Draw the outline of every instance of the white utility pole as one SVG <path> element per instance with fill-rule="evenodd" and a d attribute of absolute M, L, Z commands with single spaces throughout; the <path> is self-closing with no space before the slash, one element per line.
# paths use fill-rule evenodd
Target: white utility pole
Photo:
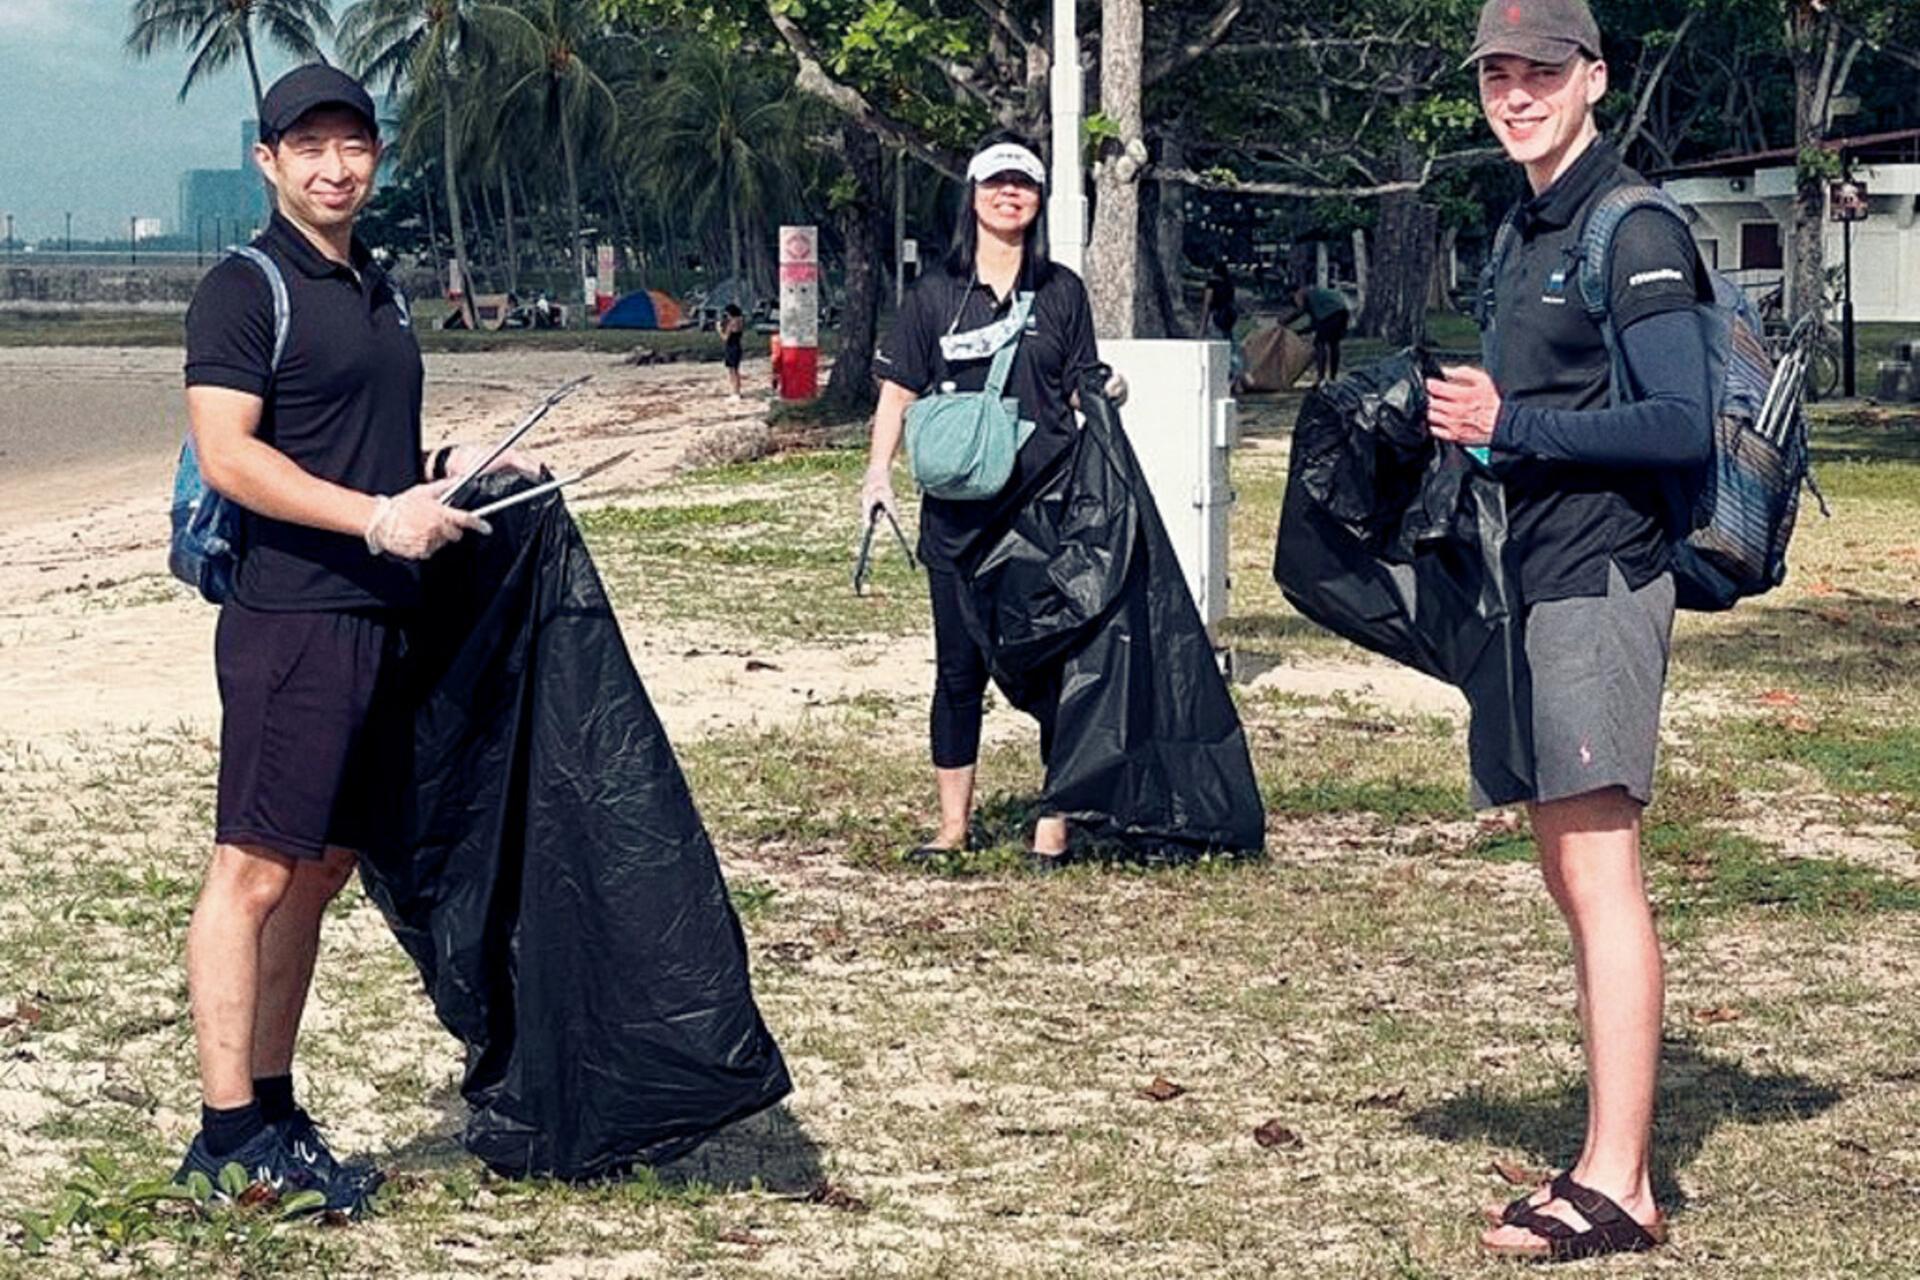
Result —
<path fill-rule="evenodd" d="M 1082 275 L 1086 239 L 1087 209 L 1080 159 L 1080 141 L 1083 89 L 1076 29 L 1076 0 L 1052 0 L 1052 70 L 1050 88 L 1052 159 L 1048 215 L 1051 259 Z"/>

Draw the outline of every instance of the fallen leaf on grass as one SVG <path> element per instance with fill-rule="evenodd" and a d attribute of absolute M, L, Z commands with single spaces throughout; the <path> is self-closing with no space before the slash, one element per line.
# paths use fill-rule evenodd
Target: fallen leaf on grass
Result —
<path fill-rule="evenodd" d="M 1364 1109 L 1397 1109 L 1405 1099 L 1407 1091 L 1404 1086 L 1392 1091 L 1373 1094 L 1359 1100 L 1355 1106 Z"/>
<path fill-rule="evenodd" d="M 1786 717 L 1782 720 L 1783 727 L 1794 733 L 1809 734 L 1817 732 L 1819 727 L 1813 719 L 1804 715 L 1794 714 Z"/>
<path fill-rule="evenodd" d="M 36 1026 L 41 1022 L 44 1016 L 44 1010 L 24 999 L 17 1001 L 12 1015 L 0 1015 L 0 1030 L 16 1025 L 31 1027 Z"/>
<path fill-rule="evenodd" d="M 820 1205 L 833 1209 L 851 1213 L 867 1213 L 870 1207 L 866 1202 L 832 1181 L 823 1181 L 799 1198 L 802 1202 Z"/>
<path fill-rule="evenodd" d="M 1490 1170 L 1510 1185 L 1517 1187 L 1534 1187 L 1547 1180 L 1546 1172 L 1495 1158 L 1489 1165 Z"/>
<path fill-rule="evenodd" d="M 1800 699 L 1799 695 L 1789 690 L 1775 688 L 1767 690 L 1760 694 L 1758 700 L 1762 705 L 1780 707 L 1798 706 Z"/>
<path fill-rule="evenodd" d="M 1831 582 L 1821 578 L 1811 583 L 1808 588 L 1809 593 L 1816 596 L 1827 597 L 1837 594 L 1837 589 Z"/>
<path fill-rule="evenodd" d="M 768 1242 L 744 1227 L 736 1227 L 720 1232 L 716 1238 L 719 1242 L 741 1246 L 757 1252 L 764 1249 Z"/>
<path fill-rule="evenodd" d="M 1256 1128 L 1253 1132 L 1254 1141 L 1264 1149 L 1297 1149 L 1305 1144 L 1299 1135 L 1281 1123 L 1280 1118 L 1276 1117 L 1268 1120 Z"/>
<path fill-rule="evenodd" d="M 1694 1019 L 1704 1025 L 1715 1025 L 1739 1020 L 1743 1014 L 1737 1009 L 1725 1006 L 1718 1007 L 1703 1007 L 1694 1010 Z"/>
<path fill-rule="evenodd" d="M 1142 1099 L 1158 1103 L 1166 1102 L 1179 1097 L 1188 1092 L 1185 1088 L 1172 1082 L 1161 1076 L 1156 1076 L 1150 1084 L 1136 1091 L 1136 1096 Z"/>
<path fill-rule="evenodd" d="M 256 1207 L 277 1201 L 279 1195 L 272 1187 L 263 1182 L 253 1182 L 238 1196 L 238 1203 L 245 1207 Z"/>
<path fill-rule="evenodd" d="M 1870 1157 L 1873 1154 L 1871 1148 L 1865 1143 L 1856 1139 L 1848 1138 L 1837 1139 L 1836 1145 L 1841 1149 Z"/>
<path fill-rule="evenodd" d="M 757 659 L 749 659 L 745 665 L 746 671 L 751 672 L 772 671 L 776 672 L 782 669 L 775 664 Z"/>

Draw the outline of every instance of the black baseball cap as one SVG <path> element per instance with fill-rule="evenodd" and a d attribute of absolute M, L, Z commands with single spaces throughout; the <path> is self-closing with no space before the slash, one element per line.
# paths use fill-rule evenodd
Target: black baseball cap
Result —
<path fill-rule="evenodd" d="M 1602 55 L 1598 27 L 1585 0 L 1488 0 L 1481 9 L 1474 47 L 1463 66 L 1471 67 L 1485 58 L 1506 55 L 1557 66 L 1579 53 L 1597 61 Z"/>
<path fill-rule="evenodd" d="M 364 118 L 375 137 L 379 135 L 378 117 L 372 98 L 358 82 L 341 70 L 324 64 L 312 64 L 287 72 L 269 89 L 263 100 L 259 125 L 261 142 L 272 144 L 310 111 L 324 107 L 337 107 L 351 110 Z"/>

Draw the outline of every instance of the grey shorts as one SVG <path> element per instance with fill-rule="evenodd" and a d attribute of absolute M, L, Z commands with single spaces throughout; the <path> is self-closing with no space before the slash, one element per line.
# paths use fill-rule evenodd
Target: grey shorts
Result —
<path fill-rule="evenodd" d="M 1515 793 L 1511 783 L 1482 783 L 1501 774 L 1470 759 L 1472 803 L 1476 809 L 1526 801 L 1547 802 L 1620 786 L 1642 804 L 1651 800 L 1659 734 L 1659 721 L 1675 608 L 1675 588 L 1671 573 L 1661 575 L 1637 590 L 1629 589 L 1617 566 L 1610 565 L 1608 595 L 1545 602 L 1532 606 L 1526 618 L 1525 649 L 1531 676 L 1534 786 L 1530 792 Z"/>

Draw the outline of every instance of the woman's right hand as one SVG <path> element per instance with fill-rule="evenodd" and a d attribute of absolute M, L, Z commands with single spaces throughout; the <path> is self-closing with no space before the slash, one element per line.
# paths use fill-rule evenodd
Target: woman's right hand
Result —
<path fill-rule="evenodd" d="M 860 500 L 861 517 L 863 526 L 873 521 L 875 509 L 884 509 L 893 519 L 898 520 L 899 514 L 891 482 L 891 474 L 889 469 L 870 467 L 867 472 L 861 489 Z"/>

